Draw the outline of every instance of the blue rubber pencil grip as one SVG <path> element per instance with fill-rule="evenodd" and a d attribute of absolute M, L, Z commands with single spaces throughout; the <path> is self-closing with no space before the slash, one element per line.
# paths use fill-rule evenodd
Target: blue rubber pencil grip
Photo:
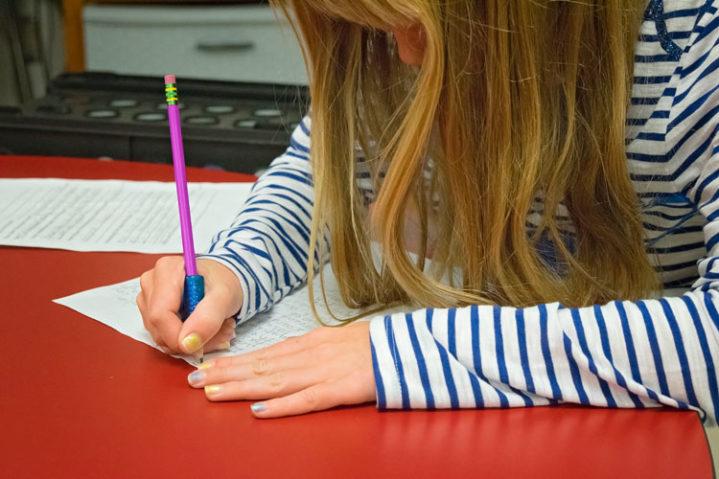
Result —
<path fill-rule="evenodd" d="M 183 321 L 194 311 L 198 303 L 203 299 L 205 291 L 204 280 L 203 276 L 199 275 L 193 275 L 189 276 L 186 276 L 184 282 L 183 299 L 181 307 L 181 317 Z"/>

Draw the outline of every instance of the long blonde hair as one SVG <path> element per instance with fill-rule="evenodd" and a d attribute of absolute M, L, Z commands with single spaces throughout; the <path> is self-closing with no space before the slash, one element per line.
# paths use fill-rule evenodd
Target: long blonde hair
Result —
<path fill-rule="evenodd" d="M 316 268 L 316 242 L 328 229 L 331 246 L 331 262 L 344 300 L 350 307 L 367 307 L 401 302 L 440 307 L 478 303 L 522 306 L 557 300 L 567 305 L 585 305 L 619 298 L 636 299 L 658 289 L 658 278 L 646 255 L 638 200 L 629 178 L 625 148 L 625 120 L 631 88 L 634 46 L 645 0 L 350 0 L 273 0 L 294 24 L 302 43 L 310 79 L 312 128 L 311 151 L 315 196 L 309 269 L 310 285 Z M 376 235 L 382 247 L 381 267 L 373 264 L 366 209 L 356 183 L 358 157 L 355 145 L 360 145 L 377 187 L 373 214 L 380 218 Z M 419 24 L 427 42 L 422 64 L 417 71 L 401 64 L 390 30 Z M 404 230 L 408 205 L 419 212 L 422 239 L 417 260 L 406 252 Z M 550 264 L 539 251 L 544 240 L 553 242 L 556 264 Z M 557 213 L 566 211 L 575 231 L 562 231 Z M 427 264 L 429 224 L 435 224 L 431 268 Z M 528 217 L 543 203 L 538 227 L 528 229 Z"/>

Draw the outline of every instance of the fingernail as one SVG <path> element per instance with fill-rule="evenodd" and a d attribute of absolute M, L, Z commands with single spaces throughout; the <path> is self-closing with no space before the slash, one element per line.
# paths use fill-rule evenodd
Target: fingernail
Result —
<path fill-rule="evenodd" d="M 227 350 L 230 349 L 230 344 L 229 340 L 218 345 L 218 348 L 223 350 Z"/>
<path fill-rule="evenodd" d="M 251 409 L 253 413 L 257 414 L 258 413 L 264 412 L 266 409 L 266 407 L 264 403 L 255 403 L 251 405 Z"/>
<path fill-rule="evenodd" d="M 210 385 L 204 387 L 204 392 L 205 390 L 206 395 L 215 395 L 221 392 L 222 388 L 222 386 L 218 385 Z"/>
<path fill-rule="evenodd" d="M 193 353 L 201 348 L 202 344 L 202 340 L 197 333 L 191 333 L 182 340 L 182 344 L 185 351 L 189 353 Z"/>
<path fill-rule="evenodd" d="M 215 362 L 211 361 L 207 361 L 205 362 L 204 362 L 198 366 L 198 369 L 203 370 L 207 369 L 213 366 Z"/>
<path fill-rule="evenodd" d="M 203 371 L 198 370 L 193 372 L 188 375 L 188 382 L 192 385 L 198 385 L 205 380 L 207 374 Z"/>

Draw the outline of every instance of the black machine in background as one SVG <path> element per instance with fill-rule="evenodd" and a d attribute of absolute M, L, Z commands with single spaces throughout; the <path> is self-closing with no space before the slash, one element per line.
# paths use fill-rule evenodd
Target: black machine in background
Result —
<path fill-rule="evenodd" d="M 163 78 L 132 76 L 89 72 L 74 74 L 62 74 L 52 81 L 44 98 L 31 101 L 19 108 L 0 106 L 0 154 L 100 157 L 171 164 L 171 153 L 164 92 Z M 178 78 L 178 84 L 186 162 L 191 166 L 207 166 L 247 173 L 254 173 L 264 168 L 287 148 L 291 133 L 309 107 L 307 87 L 270 84 L 260 84 L 199 80 Z"/>

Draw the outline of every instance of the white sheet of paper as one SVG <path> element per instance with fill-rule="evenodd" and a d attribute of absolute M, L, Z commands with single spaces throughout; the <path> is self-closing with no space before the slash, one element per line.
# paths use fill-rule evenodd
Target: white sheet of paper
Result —
<path fill-rule="evenodd" d="M 229 351 L 206 355 L 206 359 L 218 355 L 228 355 L 244 353 L 270 345 L 288 337 L 301 335 L 319 326 L 310 311 L 307 287 L 303 286 L 286 297 L 266 313 L 260 314 L 237 327 L 237 337 L 233 340 Z M 68 307 L 107 325 L 124 334 L 153 347 L 157 347 L 148 332 L 144 329 L 140 313 L 135 303 L 136 296 L 140 290 L 139 279 L 136 278 L 125 282 L 93 289 L 55 300 L 54 302 Z M 339 317 L 349 317 L 358 312 L 346 307 L 342 302 L 335 277 L 328 265 L 325 269 L 325 289 L 329 306 L 332 312 Z M 315 280 L 315 291 L 316 303 L 323 318 L 330 317 L 325 312 L 324 303 L 321 299 L 319 276 Z M 198 361 L 191 357 L 181 356 L 184 360 L 197 367 Z"/>
<path fill-rule="evenodd" d="M 0 245 L 55 248 L 79 251 L 123 251 L 147 253 L 182 253 L 175 185 L 171 182 L 145 182 L 113 180 L 17 179 L 0 179 Z M 195 248 L 199 252 L 205 250 L 216 232 L 230 225 L 250 191 L 252 183 L 189 183 L 188 187 L 190 199 Z"/>

